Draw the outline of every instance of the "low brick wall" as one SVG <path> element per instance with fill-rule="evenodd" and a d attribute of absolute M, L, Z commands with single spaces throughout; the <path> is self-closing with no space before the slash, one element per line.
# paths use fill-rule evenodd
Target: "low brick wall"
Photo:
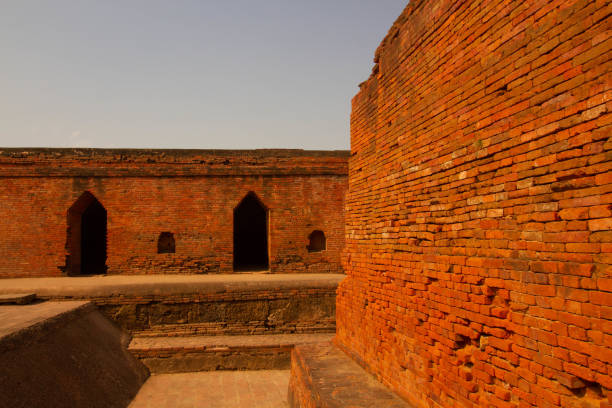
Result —
<path fill-rule="evenodd" d="M 306 289 L 255 291 L 243 291 L 219 294 L 152 295 L 142 296 L 95 297 L 86 299 L 97 305 L 101 312 L 125 329 L 140 335 L 202 335 L 328 332 L 335 332 L 335 289 Z M 60 296 L 53 300 L 62 300 Z"/>
<path fill-rule="evenodd" d="M 123 328 L 140 335 L 241 334 L 333 332 L 335 328 L 335 300 L 337 285 L 345 275 L 331 274 L 231 274 L 227 275 L 191 276 L 176 275 L 152 276 L 107 276 L 52 278 L 8 279 L 0 281 L 0 294 L 11 293 L 35 293 L 38 298 L 54 300 L 87 300 L 97 305 L 99 310 Z"/>

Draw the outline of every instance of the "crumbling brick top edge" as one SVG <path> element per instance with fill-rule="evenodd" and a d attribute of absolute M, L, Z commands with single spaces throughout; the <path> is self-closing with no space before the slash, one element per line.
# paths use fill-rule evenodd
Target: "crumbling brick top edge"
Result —
<path fill-rule="evenodd" d="M 288 158 L 347 158 L 351 155 L 349 150 L 314 150 L 292 149 L 254 149 L 250 150 L 208 149 L 138 149 L 134 148 L 116 149 L 94 148 L 0 148 L 0 160 L 8 161 L 31 160 L 101 160 L 106 162 L 137 161 L 160 162 L 198 162 L 205 158 L 251 158 L 258 159 L 275 158 L 279 159 Z"/>

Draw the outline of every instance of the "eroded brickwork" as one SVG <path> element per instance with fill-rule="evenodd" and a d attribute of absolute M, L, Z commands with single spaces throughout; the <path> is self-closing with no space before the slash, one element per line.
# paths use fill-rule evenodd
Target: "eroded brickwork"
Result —
<path fill-rule="evenodd" d="M 349 191 L 347 197 L 347 248 L 344 260 L 347 276 L 338 289 L 336 342 L 392 388 L 419 407 L 608 407 L 612 402 L 612 209 L 611 110 L 612 4 L 608 1 L 415 0 L 406 8 L 377 51 L 375 71 L 354 99 L 351 121 L 352 155 L 349 165 Z"/>
<path fill-rule="evenodd" d="M 67 257 L 71 257 L 71 247 L 81 241 L 68 238 L 69 210 L 86 190 L 105 207 L 107 218 L 106 268 L 109 274 L 180 273 L 220 273 L 233 271 L 233 210 L 250 191 L 267 207 L 269 266 L 272 273 L 297 272 L 341 272 L 340 252 L 344 244 L 343 200 L 347 184 L 347 152 L 325 152 L 289 150 L 221 151 L 54 149 L 3 149 L 0 153 L 0 277 L 51 276 L 67 273 Z M 324 251 L 308 252 L 308 236 L 315 230 L 324 231 L 328 242 Z M 158 240 L 163 233 L 171 233 L 174 240 L 174 252 L 159 250 Z M 82 208 L 75 217 L 81 217 Z"/>
<path fill-rule="evenodd" d="M 299 289 L 288 289 L 280 287 L 262 290 L 234 289 L 219 293 L 127 295 L 116 293 L 104 296 L 78 295 L 41 295 L 39 299 L 58 301 L 85 300 L 92 302 L 105 315 L 123 329 L 140 336 L 242 335 L 247 334 L 322 333 L 333 333 L 335 326 L 335 290 L 331 288 L 311 288 L 306 286 Z"/>

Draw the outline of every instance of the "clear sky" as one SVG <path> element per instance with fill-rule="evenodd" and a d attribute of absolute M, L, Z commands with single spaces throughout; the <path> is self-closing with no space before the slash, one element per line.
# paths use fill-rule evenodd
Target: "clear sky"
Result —
<path fill-rule="evenodd" d="M 269 148 L 349 149 L 350 100 L 371 71 L 374 51 L 408 0 L 215 0 L 183 1 L 153 0 L 134 1 L 122 0 L 0 0 L 0 147 L 91 147 L 220 148 L 234 149 Z"/>

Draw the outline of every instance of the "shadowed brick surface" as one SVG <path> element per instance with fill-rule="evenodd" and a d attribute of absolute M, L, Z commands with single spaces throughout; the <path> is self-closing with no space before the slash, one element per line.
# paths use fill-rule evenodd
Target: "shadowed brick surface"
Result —
<path fill-rule="evenodd" d="M 227 371 L 153 375 L 145 383 L 129 407 L 134 408 L 288 408 L 287 399 L 287 390 L 289 379 L 289 370 L 262 370 L 260 371 Z"/>
<path fill-rule="evenodd" d="M 78 302 L 46 302 L 22 306 L 0 306 L 0 407 L 45 407 L 54 408 L 75 407 L 123 408 L 130 402 L 148 376 L 147 368 L 126 350 L 129 337 L 119 330 L 90 303 Z"/>
<path fill-rule="evenodd" d="M 52 318 L 58 319 L 63 315 L 73 313 L 82 308 L 87 307 L 88 302 L 80 301 L 82 302 L 46 302 L 42 304 L 20 305 L 4 305 L 0 306 L 0 338 L 12 334 L 18 333 L 24 329 L 47 322 Z"/>
<path fill-rule="evenodd" d="M 612 97 L 612 2 L 595 0 L 413 0 L 397 20 L 376 52 L 374 73 L 360 88 L 352 103 L 349 185 L 346 201 L 346 253 L 343 257 L 347 278 L 339 285 L 337 303 L 337 340 L 389 386 L 420 407 L 574 407 L 594 408 L 609 407 L 612 400 Z"/>

